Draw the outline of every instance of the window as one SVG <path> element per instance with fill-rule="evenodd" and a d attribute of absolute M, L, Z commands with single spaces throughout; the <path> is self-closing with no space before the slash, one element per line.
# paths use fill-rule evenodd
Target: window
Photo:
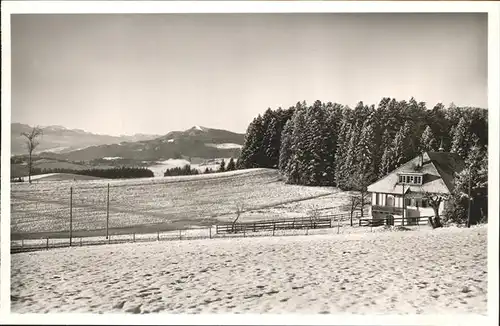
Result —
<path fill-rule="evenodd" d="M 399 175 L 398 178 L 400 184 L 421 185 L 422 183 L 423 178 L 421 175 L 417 175 L 409 174 L 407 175 Z"/>

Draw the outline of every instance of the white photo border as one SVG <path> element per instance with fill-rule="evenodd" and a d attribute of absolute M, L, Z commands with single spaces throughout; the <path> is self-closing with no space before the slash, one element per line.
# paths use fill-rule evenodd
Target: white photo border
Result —
<path fill-rule="evenodd" d="M 2 47 L 2 78 L 1 121 L 2 125 L 1 168 L 1 238 L 0 324 L 49 324 L 53 325 L 68 324 L 132 324 L 141 325 L 178 324 L 220 325 L 224 324 L 239 325 L 247 324 L 288 325 L 401 325 L 407 324 L 460 325 L 498 325 L 498 235 L 499 142 L 499 134 L 498 130 L 500 102 L 499 97 L 500 88 L 499 75 L 499 29 L 500 3 L 483 1 L 455 2 L 449 1 L 400 1 L 213 1 L 2 1 L 1 15 Z M 489 212 L 492 217 L 488 223 L 488 316 L 472 315 L 365 315 L 304 315 L 294 314 L 272 315 L 201 314 L 197 315 L 177 314 L 140 315 L 120 314 L 15 314 L 10 312 L 10 134 L 11 111 L 10 64 L 10 15 L 25 13 L 76 13 L 80 14 L 101 13 L 282 13 L 322 13 L 326 12 L 339 13 L 359 12 L 368 13 L 391 13 L 416 12 L 420 13 L 441 12 L 457 13 L 468 12 L 481 12 L 488 13 L 488 78 L 489 138 Z"/>

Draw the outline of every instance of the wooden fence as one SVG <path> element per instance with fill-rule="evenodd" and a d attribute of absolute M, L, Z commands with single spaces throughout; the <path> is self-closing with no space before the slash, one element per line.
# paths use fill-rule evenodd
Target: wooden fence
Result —
<path fill-rule="evenodd" d="M 378 226 L 387 225 L 408 226 L 412 226 L 427 225 L 428 223 L 429 216 L 421 216 L 419 217 L 405 217 L 404 219 L 401 217 L 376 218 L 364 218 L 358 220 L 358 226 Z"/>
<path fill-rule="evenodd" d="M 350 218 L 350 213 L 342 213 L 344 214 L 327 215 L 314 218 L 310 217 L 291 218 L 287 219 L 273 220 L 249 222 L 237 223 L 225 223 L 216 225 L 216 234 L 227 234 L 244 233 L 268 231 L 272 231 L 273 233 L 278 230 L 309 229 L 333 228 L 337 226 L 336 222 L 343 221 Z M 357 212 L 353 215 L 353 219 L 359 219 L 359 213 Z"/>

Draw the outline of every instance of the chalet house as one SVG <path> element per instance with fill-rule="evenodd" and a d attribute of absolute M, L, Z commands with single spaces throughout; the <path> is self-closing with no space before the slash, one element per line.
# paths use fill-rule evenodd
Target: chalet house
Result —
<path fill-rule="evenodd" d="M 464 169 L 464 162 L 456 153 L 444 152 L 441 147 L 439 152 L 424 152 L 419 155 L 369 186 L 367 191 L 371 193 L 371 200 L 370 213 L 373 219 L 387 219 L 387 224 L 401 224 L 408 225 L 416 223 L 415 217 L 434 215 L 434 210 L 424 198 L 424 193 L 443 194 L 450 194 L 454 188 L 454 175 Z M 442 201 L 439 210 L 440 215 L 444 210 L 446 201 Z M 404 216 L 404 223 L 400 218 Z M 394 218 L 399 218 L 396 223 Z"/>

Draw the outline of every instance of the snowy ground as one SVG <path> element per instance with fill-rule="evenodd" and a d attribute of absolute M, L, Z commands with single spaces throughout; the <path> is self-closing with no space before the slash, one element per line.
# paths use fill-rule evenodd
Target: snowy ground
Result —
<path fill-rule="evenodd" d="M 48 232 L 64 232 L 69 230 L 70 194 L 70 187 L 73 187 L 72 206 L 73 230 L 103 230 L 106 226 L 107 192 L 107 184 L 110 184 L 109 228 L 121 228 L 164 223 L 185 227 L 194 226 L 206 226 L 215 222 L 233 220 L 236 204 L 243 203 L 246 211 L 241 215 L 239 222 L 243 222 L 264 219 L 304 216 L 311 207 L 321 207 L 321 214 L 336 213 L 346 209 L 350 194 L 331 187 L 310 187 L 284 184 L 276 170 L 262 169 L 250 169 L 202 175 L 122 180 L 60 181 L 29 184 L 25 183 L 11 184 L 11 233 Z"/>
<path fill-rule="evenodd" d="M 221 239 L 109 245 L 94 247 L 69 248 L 12 255 L 12 312 L 120 312 L 142 313 L 161 312 L 196 313 L 338 313 L 342 312 L 367 314 L 380 313 L 402 314 L 429 313 L 474 313 L 485 314 L 487 309 L 487 228 L 483 226 L 476 228 L 446 228 L 437 230 L 423 229 L 415 231 L 353 234 L 328 234 L 308 236 Z"/>

